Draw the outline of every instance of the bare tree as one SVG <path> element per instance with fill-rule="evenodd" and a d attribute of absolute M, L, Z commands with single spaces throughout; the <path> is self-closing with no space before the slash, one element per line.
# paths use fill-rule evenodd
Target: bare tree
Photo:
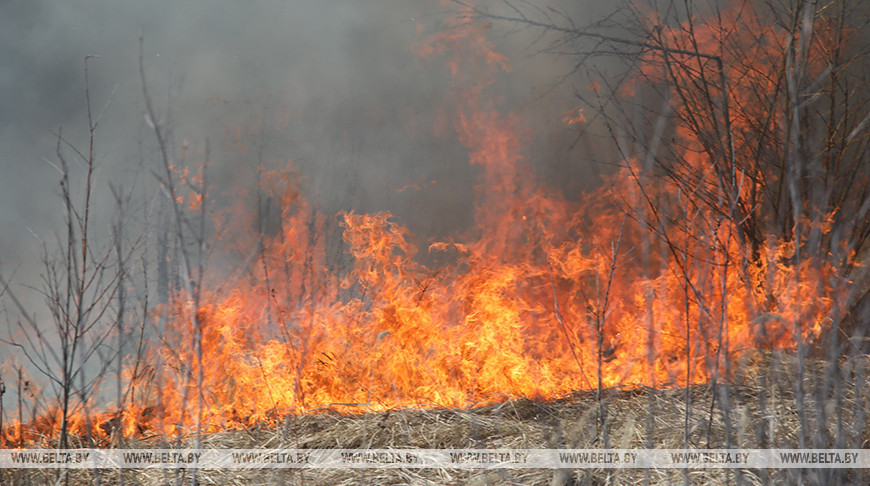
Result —
<path fill-rule="evenodd" d="M 795 258 L 828 254 L 848 273 L 855 270 L 856 256 L 866 254 L 870 235 L 870 183 L 866 176 L 870 161 L 867 148 L 870 119 L 870 98 L 865 87 L 868 79 L 866 29 L 870 16 L 866 3 L 855 1 L 831 2 L 796 1 L 782 2 L 740 0 L 733 2 L 673 2 L 667 7 L 641 3 L 621 5 L 618 13 L 583 27 L 565 14 L 526 3 L 523 9 L 505 1 L 504 16 L 462 3 L 475 16 L 524 26 L 555 35 L 557 39 L 540 50 L 578 56 L 573 72 L 597 76 L 604 89 L 590 95 L 576 92 L 619 136 L 620 154 L 627 158 L 636 154 L 649 161 L 649 183 L 663 181 L 735 225 L 741 240 L 751 249 L 747 256 L 756 264 L 771 239 L 797 242 Z M 616 77 L 600 70 L 591 60 L 601 58 L 622 61 L 628 70 Z M 699 153 L 711 166 L 700 166 L 685 153 Z M 669 121 L 663 137 L 658 126 L 664 116 Z M 656 100 L 664 100 L 666 110 L 657 109 Z M 650 199 L 651 206 L 661 201 Z"/>
<path fill-rule="evenodd" d="M 118 261 L 112 261 L 112 247 L 98 245 L 98 235 L 93 228 L 95 173 L 97 162 L 95 157 L 96 133 L 110 102 L 96 115 L 92 110 L 88 77 L 88 60 L 94 56 L 86 56 L 84 68 L 88 131 L 87 149 L 81 150 L 58 130 L 56 152 L 57 164 L 53 164 L 60 174 L 60 196 L 64 217 L 64 233 L 57 235 L 56 250 L 43 241 L 43 263 L 42 286 L 37 289 L 45 299 L 51 319 L 48 326 L 27 309 L 5 278 L 0 283 L 19 312 L 18 335 L 5 341 L 21 350 L 26 360 L 52 384 L 57 396 L 57 407 L 60 411 L 57 446 L 64 449 L 70 445 L 70 420 L 74 413 L 84 415 L 85 429 L 79 431 L 86 444 L 90 444 L 93 436 L 92 424 L 88 408 L 109 365 L 107 342 L 112 333 L 112 301 L 123 284 L 121 277 L 130 255 L 130 250 L 118 254 Z M 75 188 L 76 173 L 84 171 L 80 191 Z M 120 231 L 123 225 L 119 222 L 115 229 Z"/>
<path fill-rule="evenodd" d="M 182 375 L 185 398 L 189 388 L 187 379 L 192 379 L 194 384 L 195 400 L 194 418 L 195 428 L 195 448 L 200 448 L 202 444 L 203 418 L 205 403 L 203 351 L 203 326 L 200 310 L 208 252 L 207 239 L 209 235 L 207 222 L 208 192 L 209 185 L 206 170 L 209 163 L 209 153 L 208 140 L 205 144 L 204 155 L 198 176 L 186 179 L 173 164 L 170 155 L 171 145 L 168 137 L 169 133 L 156 114 L 147 86 L 144 61 L 144 34 L 139 37 L 139 70 L 147 123 L 154 133 L 159 153 L 159 169 L 154 174 L 161 189 L 169 202 L 171 231 L 175 246 L 179 252 L 180 288 L 183 296 L 180 300 L 184 303 L 183 316 L 191 325 L 192 363 L 182 360 L 183 368 Z M 184 192 L 189 192 L 190 212 L 184 208 Z M 195 468 L 191 476 L 191 484 L 197 484 L 197 476 Z M 178 421 L 185 419 L 182 413 Z M 181 429 L 179 421 L 179 434 Z"/>

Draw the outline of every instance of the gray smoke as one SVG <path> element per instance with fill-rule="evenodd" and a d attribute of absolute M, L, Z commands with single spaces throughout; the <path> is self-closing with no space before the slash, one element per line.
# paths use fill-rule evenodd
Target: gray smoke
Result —
<path fill-rule="evenodd" d="M 145 121 L 138 67 L 139 35 L 144 34 L 145 63 L 150 93 L 176 149 L 186 140 L 200 149 L 208 139 L 217 167 L 213 173 L 225 187 L 264 162 L 294 160 L 302 172 L 305 194 L 324 210 L 392 211 L 423 240 L 461 230 L 471 223 L 475 169 L 469 167 L 465 150 L 450 131 L 433 136 L 450 80 L 441 60 L 417 58 L 410 47 L 421 37 L 436 31 L 451 8 L 431 0 L 319 1 L 258 0 L 247 2 L 226 0 L 7 0 L 0 5 L 0 243 L 0 271 L 20 284 L 38 285 L 40 245 L 53 246 L 62 225 L 53 131 L 61 127 L 64 137 L 83 151 L 88 146 L 83 73 L 85 55 L 99 56 L 88 61 L 92 109 L 96 115 L 112 96 L 97 135 L 96 226 L 106 234 L 112 209 L 108 183 L 148 193 L 154 186 L 150 172 L 157 164 L 153 136 Z M 537 55 L 531 46 L 532 31 L 503 35 L 512 27 L 495 25 L 491 33 L 515 69 L 500 85 L 508 105 L 528 119 L 534 140 L 528 158 L 545 178 L 562 181 L 569 192 L 580 190 L 588 164 L 579 148 L 566 149 L 574 134 L 560 122 L 562 112 L 574 106 L 569 83 L 551 91 L 557 77 L 570 69 L 573 59 Z M 81 180 L 84 171 L 74 165 L 73 177 Z M 493 8 L 505 8 L 495 0 Z"/>

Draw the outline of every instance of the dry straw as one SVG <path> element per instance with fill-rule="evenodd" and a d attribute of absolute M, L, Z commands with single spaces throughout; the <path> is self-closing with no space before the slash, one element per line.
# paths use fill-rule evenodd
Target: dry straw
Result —
<path fill-rule="evenodd" d="M 300 416 L 288 416 L 280 428 L 255 428 L 222 432 L 202 438 L 202 447 L 220 449 L 275 448 L 515 448 L 642 448 L 648 445 L 657 448 L 726 448 L 730 432 L 732 448 L 800 448 L 801 424 L 795 399 L 799 373 L 797 358 L 784 352 L 759 352 L 738 367 L 740 371 L 728 384 L 696 386 L 690 389 L 649 390 L 608 389 L 599 403 L 594 392 L 578 392 L 547 403 L 521 398 L 465 409 L 414 409 L 358 415 L 342 413 L 341 407 Z M 196 470 L 198 484 L 271 484 L 338 485 L 375 484 L 515 484 L 530 485 L 581 484 L 691 484 L 695 485 L 795 483 L 800 475 L 805 484 L 824 484 L 832 480 L 846 484 L 867 484 L 870 471 L 670 470 L 616 469 L 580 470 L 332 469 L 306 470 Z M 806 447 L 828 447 L 867 448 L 870 435 L 865 419 L 870 413 L 870 395 L 864 386 L 868 356 L 840 360 L 835 369 L 822 360 L 806 360 L 803 384 L 809 432 Z M 145 485 L 190 484 L 191 470 L 70 471 L 69 484 L 119 483 Z M 58 480 L 58 471 L 47 470 L 2 471 L 4 484 L 52 484 Z M 164 438 L 152 437 L 133 440 L 126 447 L 159 448 L 170 446 Z M 832 369 L 858 380 L 844 380 L 838 392 L 827 378 Z M 727 392 L 730 408 L 727 426 L 721 395 Z M 192 447 L 196 438 L 192 436 L 180 447 Z M 607 407 L 607 414 L 599 413 L 598 406 Z"/>

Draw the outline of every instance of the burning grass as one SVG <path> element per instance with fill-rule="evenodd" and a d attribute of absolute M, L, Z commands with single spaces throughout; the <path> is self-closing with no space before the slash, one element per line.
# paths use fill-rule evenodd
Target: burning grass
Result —
<path fill-rule="evenodd" d="M 213 215 L 214 235 L 206 235 L 207 183 L 175 172 L 164 152 L 167 180 L 200 187 L 188 195 L 172 193 L 180 274 L 170 296 L 150 313 L 157 335 L 123 375 L 130 389 L 119 413 L 78 413 L 68 428 L 81 444 L 98 443 L 140 448 L 192 447 L 219 448 L 731 448 L 868 447 L 867 357 L 843 358 L 846 348 L 831 344 L 830 360 L 796 359 L 795 349 L 839 335 L 863 289 L 867 265 L 856 256 L 862 242 L 837 240 L 851 225 L 836 221 L 842 209 L 823 202 L 783 218 L 768 217 L 766 201 L 746 202 L 770 188 L 759 184 L 779 166 L 752 167 L 753 153 L 734 149 L 733 129 L 718 133 L 719 106 L 700 112 L 715 128 L 685 126 L 698 107 L 674 105 L 673 134 L 672 159 L 655 166 L 642 162 L 656 153 L 625 154 L 602 186 L 573 201 L 537 180 L 523 148 L 530 131 L 518 116 L 500 111 L 491 90 L 496 77 L 510 68 L 486 40 L 487 27 L 460 16 L 442 33 L 417 47 L 423 57 L 445 57 L 454 77 L 448 98 L 456 103 L 454 127 L 472 165 L 480 169 L 474 230 L 419 248 L 409 230 L 388 213 L 324 215 L 308 204 L 292 167 L 260 168 L 257 198 L 276 202 L 273 230 L 267 231 L 263 214 L 243 203 Z M 796 480 L 785 471 L 519 470 L 198 471 L 198 484 L 296 483 L 303 484 L 533 484 L 671 482 L 721 484 L 734 475 L 750 484 Z M 240 258 L 240 267 L 224 272 L 193 264 L 185 251 L 211 236 Z M 125 481 L 158 485 L 179 479 L 190 471 L 127 471 Z M 59 427 L 54 412 L 33 420 L 32 444 L 53 443 Z M 52 482 L 54 472 L 4 472 L 11 481 Z M 73 473 L 77 482 L 120 479 L 115 471 Z M 806 482 L 824 484 L 858 478 L 806 472 Z M 326 248 L 342 247 L 351 264 L 337 269 Z M 722 88 L 723 99 L 740 101 L 741 90 Z M 417 254 L 442 255 L 446 263 L 430 264 Z M 181 222 L 199 221 L 200 232 L 192 235 Z M 780 231 L 760 231 L 755 224 Z"/>
<path fill-rule="evenodd" d="M 305 449 L 474 448 L 490 449 L 675 448 L 798 448 L 802 445 L 815 448 L 868 448 L 870 439 L 866 418 L 870 412 L 870 396 L 865 385 L 870 356 L 839 360 L 835 367 L 821 359 L 806 359 L 802 381 L 798 360 L 791 352 L 758 352 L 728 384 L 694 386 L 687 389 L 605 389 L 600 392 L 580 391 L 544 403 L 523 398 L 465 409 L 412 409 L 360 414 L 347 413 L 347 407 L 336 406 L 305 415 L 287 415 L 282 425 L 253 427 L 211 434 L 202 439 L 202 448 L 214 449 L 281 448 Z M 320 485 L 380 484 L 606 484 L 635 484 L 648 478 L 653 484 L 682 484 L 687 474 L 691 485 L 718 485 L 736 479 L 737 470 L 652 470 L 634 469 L 566 470 L 349 469 L 318 469 L 310 470 L 198 470 L 196 484 L 297 484 Z M 808 484 L 863 483 L 870 479 L 870 471 L 850 470 L 836 471 L 740 470 L 745 485 L 795 482 L 800 474 Z M 129 484 L 154 485 L 190 480 L 191 471 L 125 470 L 123 479 Z M 128 440 L 126 448 L 191 448 L 194 444 L 192 437 L 172 440 L 162 435 Z M 56 480 L 56 470 L 2 471 L 2 477 L 11 483 L 50 484 Z M 107 482 L 119 481 L 119 471 L 102 470 L 70 472 L 71 484 L 91 484 L 97 477 Z M 796 400 L 798 385 L 805 391 L 802 405 Z M 832 372 L 850 379 L 832 381 Z"/>

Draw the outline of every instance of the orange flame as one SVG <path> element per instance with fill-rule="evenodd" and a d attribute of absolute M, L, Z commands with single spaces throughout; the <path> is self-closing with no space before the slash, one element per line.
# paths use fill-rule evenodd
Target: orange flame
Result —
<path fill-rule="evenodd" d="M 476 233 L 460 241 L 437 242 L 423 251 L 444 254 L 450 264 L 433 268 L 420 263 L 411 233 L 389 214 L 340 213 L 344 242 L 353 260 L 352 268 L 337 275 L 331 273 L 326 251 L 327 217 L 314 211 L 299 192 L 292 168 L 263 170 L 260 190 L 281 204 L 280 230 L 261 236 L 251 215 L 230 218 L 241 228 L 229 243 L 248 253 L 259 246 L 257 261 L 227 280 L 232 287 L 205 287 L 197 318 L 202 327 L 205 431 L 213 431 L 259 423 L 275 423 L 282 415 L 328 408 L 357 412 L 413 407 L 465 407 L 520 396 L 549 399 L 577 390 L 603 387 L 686 386 L 725 376 L 728 364 L 757 348 L 792 347 L 797 339 L 813 339 L 834 308 L 833 267 L 805 259 L 798 266 L 789 263 L 795 243 L 770 242 L 757 262 L 750 260 L 734 225 L 666 184 L 638 186 L 643 170 L 631 159 L 599 188 L 573 203 L 536 181 L 521 152 L 529 133 L 519 116 L 498 112 L 496 99 L 487 91 L 500 72 L 510 71 L 507 59 L 496 53 L 486 39 L 486 28 L 461 15 L 451 20 L 445 32 L 418 45 L 417 53 L 428 58 L 446 55 L 453 82 L 451 97 L 456 103 L 454 128 L 469 151 L 470 162 L 483 168 L 477 194 Z M 167 318 L 152 383 L 151 402 L 123 415 L 124 434 L 135 434 L 143 422 L 160 434 L 191 430 L 196 414 L 196 376 L 200 366 L 190 343 L 195 334 L 187 296 L 179 291 L 164 312 Z M 646 210 L 643 197 L 662 201 L 671 217 L 657 219 Z M 694 167 L 710 166 L 699 151 L 684 154 Z M 694 135 L 683 130 L 676 135 L 692 143 Z M 583 113 L 577 110 L 567 122 L 580 122 Z"/>

